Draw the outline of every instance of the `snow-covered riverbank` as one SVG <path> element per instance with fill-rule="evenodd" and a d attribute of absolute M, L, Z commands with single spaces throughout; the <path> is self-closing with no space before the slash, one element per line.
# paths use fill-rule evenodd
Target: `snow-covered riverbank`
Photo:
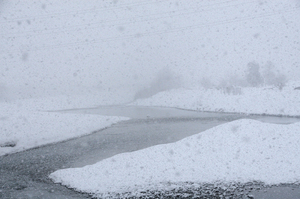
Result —
<path fill-rule="evenodd" d="M 55 112 L 51 112 L 51 110 L 56 110 L 72 108 L 91 107 L 95 106 L 97 104 L 97 100 L 89 98 L 88 96 L 84 97 L 72 96 L 74 97 L 61 96 L 63 97 L 42 98 L 13 101 L 9 103 L 4 102 L 0 103 L 0 156 L 48 144 L 66 140 L 92 133 L 93 132 L 110 126 L 120 121 L 129 119 L 129 118 L 114 116 L 104 116 L 98 115 Z"/>
<path fill-rule="evenodd" d="M 256 114 L 278 115 L 291 116 L 300 116 L 300 90 L 296 88 L 300 87 L 300 82 L 291 82 L 281 89 L 274 86 L 258 87 L 226 87 L 218 89 L 206 89 L 202 88 L 198 89 L 178 89 L 161 92 L 147 99 L 139 99 L 131 104 L 133 105 L 146 106 L 154 106 L 173 107 L 187 109 L 191 110 L 221 112 Z"/>
<path fill-rule="evenodd" d="M 132 193 L 138 195 L 151 190 L 171 190 L 178 186 L 184 189 L 185 183 L 243 183 L 256 181 L 268 184 L 291 183 L 298 183 L 300 179 L 300 173 L 297 168 L 300 163 L 300 157 L 298 153 L 300 140 L 300 122 L 288 125 L 270 124 L 248 119 L 244 119 L 221 125 L 171 144 L 159 145 L 135 152 L 120 154 L 94 164 L 80 168 L 65 169 L 54 172 L 50 176 L 54 181 L 80 191 L 86 192 L 98 197 L 109 196 L 116 194 Z M 300 93 L 295 83 L 291 83 L 280 89 L 276 87 L 244 88 L 202 89 L 194 90 L 180 89 L 161 92 L 147 99 L 138 99 L 132 105 L 174 107 L 195 110 L 208 111 L 279 115 L 300 116 Z"/>
<path fill-rule="evenodd" d="M 102 198 L 104 196 L 114 196 L 114 194 L 122 194 L 130 192 L 138 195 L 150 190 L 172 190 L 178 186 L 184 189 L 186 183 L 223 183 L 259 181 L 267 184 L 290 183 L 298 183 L 300 179 L 300 173 L 298 167 L 300 163 L 299 147 L 300 139 L 300 123 L 296 123 L 288 125 L 283 125 L 263 123 L 255 120 L 243 119 L 221 125 L 174 143 L 154 146 L 143 150 L 129 153 L 120 154 L 91 165 L 80 168 L 75 168 L 59 170 L 50 175 L 54 182 L 61 183 L 76 190 L 86 192 Z"/>
<path fill-rule="evenodd" d="M 184 139 L 175 143 L 155 146 L 139 151 L 117 155 L 92 165 L 81 168 L 60 170 L 49 175 L 54 181 L 84 192 L 90 193 L 101 197 L 109 193 L 139 192 L 151 189 L 162 190 L 172 189 L 178 185 L 183 186 L 182 182 L 205 183 L 220 183 L 259 181 L 269 184 L 286 183 L 298 183 L 300 179 L 300 174 L 296 166 L 300 164 L 300 157 L 297 152 L 299 149 L 300 137 L 299 133 L 300 129 L 299 123 L 284 125 L 263 123 L 253 120 L 244 119 L 218 126 L 209 130 Z M 97 100 L 84 100 L 84 96 L 72 100 L 65 98 L 30 99 L 8 103 L 1 102 L 1 126 L 0 155 L 16 152 L 50 143 L 78 137 L 109 126 L 116 122 L 128 119 L 124 117 L 103 116 L 86 114 L 55 112 L 50 110 L 67 109 L 98 106 Z M 296 84 L 291 83 L 281 89 L 269 87 L 253 88 L 236 88 L 185 90 L 181 89 L 161 92 L 148 99 L 140 99 L 131 104 L 145 106 L 155 106 L 174 107 L 195 110 L 264 114 L 299 116 L 299 105 L 300 93 Z"/>

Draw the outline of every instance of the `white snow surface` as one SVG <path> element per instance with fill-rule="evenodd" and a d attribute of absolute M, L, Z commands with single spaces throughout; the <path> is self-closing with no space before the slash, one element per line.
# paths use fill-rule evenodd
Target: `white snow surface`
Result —
<path fill-rule="evenodd" d="M 146 106 L 155 106 L 172 107 L 193 110 L 204 111 L 223 112 L 236 113 L 259 114 L 293 116 L 300 116 L 300 89 L 294 89 L 300 87 L 300 82 L 289 82 L 286 86 L 281 89 L 275 86 L 255 87 L 226 87 L 218 89 L 214 88 L 208 89 L 201 88 L 193 89 L 177 89 L 161 92 L 149 98 L 143 99 L 139 99 L 132 103 L 133 105 Z"/>
<path fill-rule="evenodd" d="M 50 177 L 54 182 L 62 184 L 80 191 L 86 192 L 99 197 L 104 197 L 114 193 L 119 193 L 132 192 L 139 193 L 143 191 L 154 189 L 167 189 L 174 185 L 186 182 L 203 183 L 212 183 L 219 182 L 224 183 L 239 182 L 260 181 L 267 184 L 290 183 L 297 183 L 300 179 L 300 156 L 299 152 L 300 142 L 300 123 L 296 123 L 287 125 L 271 124 L 248 119 L 243 119 L 221 125 L 195 135 L 186 138 L 174 143 L 159 145 L 133 152 L 120 154 L 99 162 L 93 165 L 89 165 L 82 168 L 72 168 L 59 170 L 51 174 Z"/>
<path fill-rule="evenodd" d="M 62 141 L 89 134 L 93 132 L 110 126 L 120 121 L 129 119 L 129 118 L 114 116 L 107 116 L 56 112 L 51 112 L 51 110 L 55 110 L 71 108 L 79 108 L 82 106 L 90 107 L 96 105 L 88 100 L 89 99 L 84 100 L 83 97 L 79 98 L 73 97 L 72 99 L 70 96 L 68 101 L 66 97 L 40 98 L 14 101 L 9 103 L 5 102 L 0 102 L 0 156 L 3 155 L 13 153 L 32 148 L 51 143 Z"/>

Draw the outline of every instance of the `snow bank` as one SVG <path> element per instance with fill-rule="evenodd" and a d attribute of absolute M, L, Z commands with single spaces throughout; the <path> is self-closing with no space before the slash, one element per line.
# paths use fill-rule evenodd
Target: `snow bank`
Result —
<path fill-rule="evenodd" d="M 128 119 L 124 117 L 112 117 L 96 115 L 78 114 L 72 114 L 52 112 L 45 112 L 34 110 L 34 99 L 27 101 L 23 101 L 22 106 L 12 103 L 0 103 L 0 156 L 7 154 L 12 153 L 47 144 L 61 141 L 88 134 L 94 131 L 102 129 L 120 121 Z M 52 104 L 48 104 L 47 107 L 50 108 Z M 46 102 L 40 103 L 46 105 Z M 38 103 L 36 108 L 39 108 Z"/>
<path fill-rule="evenodd" d="M 206 111 L 229 112 L 234 113 L 260 114 L 294 116 L 300 116 L 300 90 L 296 89 L 300 84 L 292 83 L 281 89 L 274 87 L 265 87 L 255 88 L 251 87 L 239 88 L 230 87 L 221 89 L 181 89 L 171 90 L 159 93 L 147 99 L 140 99 L 131 104 L 133 105 L 148 106 L 158 106 L 173 107 L 193 110 Z"/>
<path fill-rule="evenodd" d="M 91 165 L 80 168 L 74 168 L 59 170 L 50 175 L 54 182 L 62 184 L 80 191 L 87 192 L 99 197 L 107 196 L 107 194 L 115 194 L 129 192 L 142 193 L 140 192 L 155 189 L 167 189 L 171 186 L 185 182 L 205 183 L 224 182 L 222 183 L 237 182 L 261 181 L 267 184 L 288 183 L 298 182 L 300 179 L 300 154 L 298 153 L 300 145 L 300 123 L 286 125 L 270 124 L 248 119 L 243 119 L 221 125 L 171 144 L 158 145 L 145 149 L 134 152 L 120 154 Z"/>

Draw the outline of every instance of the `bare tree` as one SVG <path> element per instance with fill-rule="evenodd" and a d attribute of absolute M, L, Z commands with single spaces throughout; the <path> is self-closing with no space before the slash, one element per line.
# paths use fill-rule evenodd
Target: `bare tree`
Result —
<path fill-rule="evenodd" d="M 260 73 L 260 67 L 258 63 L 254 62 L 251 62 L 247 64 L 247 70 L 246 79 L 249 85 L 254 87 L 261 86 L 263 83 L 263 79 L 261 74 Z"/>
<path fill-rule="evenodd" d="M 278 87 L 280 89 L 285 85 L 287 80 L 285 75 L 277 73 L 274 72 L 274 64 L 270 61 L 268 61 L 266 65 L 263 73 L 264 83 L 266 85 L 272 85 Z"/>

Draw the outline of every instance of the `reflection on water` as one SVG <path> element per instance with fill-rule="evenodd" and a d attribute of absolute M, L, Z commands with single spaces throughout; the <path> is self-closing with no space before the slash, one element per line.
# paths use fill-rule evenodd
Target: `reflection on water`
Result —
<path fill-rule="evenodd" d="M 96 114 L 104 115 L 109 116 L 120 116 L 129 117 L 133 119 L 139 119 L 162 118 L 208 118 L 235 117 L 236 119 L 245 118 L 253 119 L 269 123 L 288 124 L 298 122 L 300 122 L 300 117 L 289 117 L 261 115 L 234 114 L 227 113 L 207 112 L 203 112 L 188 110 L 174 108 L 160 107 L 131 106 L 100 106 L 96 108 L 81 109 L 77 109 L 63 110 L 63 112 L 70 112 Z"/>
<path fill-rule="evenodd" d="M 96 108 L 82 109 L 80 109 L 64 110 L 64 112 L 77 112 L 84 113 L 97 114 L 111 116 L 122 116 L 129 117 L 133 119 L 138 119 L 159 118 L 177 118 L 188 117 L 193 118 L 202 117 L 217 117 L 221 115 L 222 114 L 216 113 L 199 112 L 186 110 L 172 108 L 156 107 L 131 106 L 100 106 Z"/>

